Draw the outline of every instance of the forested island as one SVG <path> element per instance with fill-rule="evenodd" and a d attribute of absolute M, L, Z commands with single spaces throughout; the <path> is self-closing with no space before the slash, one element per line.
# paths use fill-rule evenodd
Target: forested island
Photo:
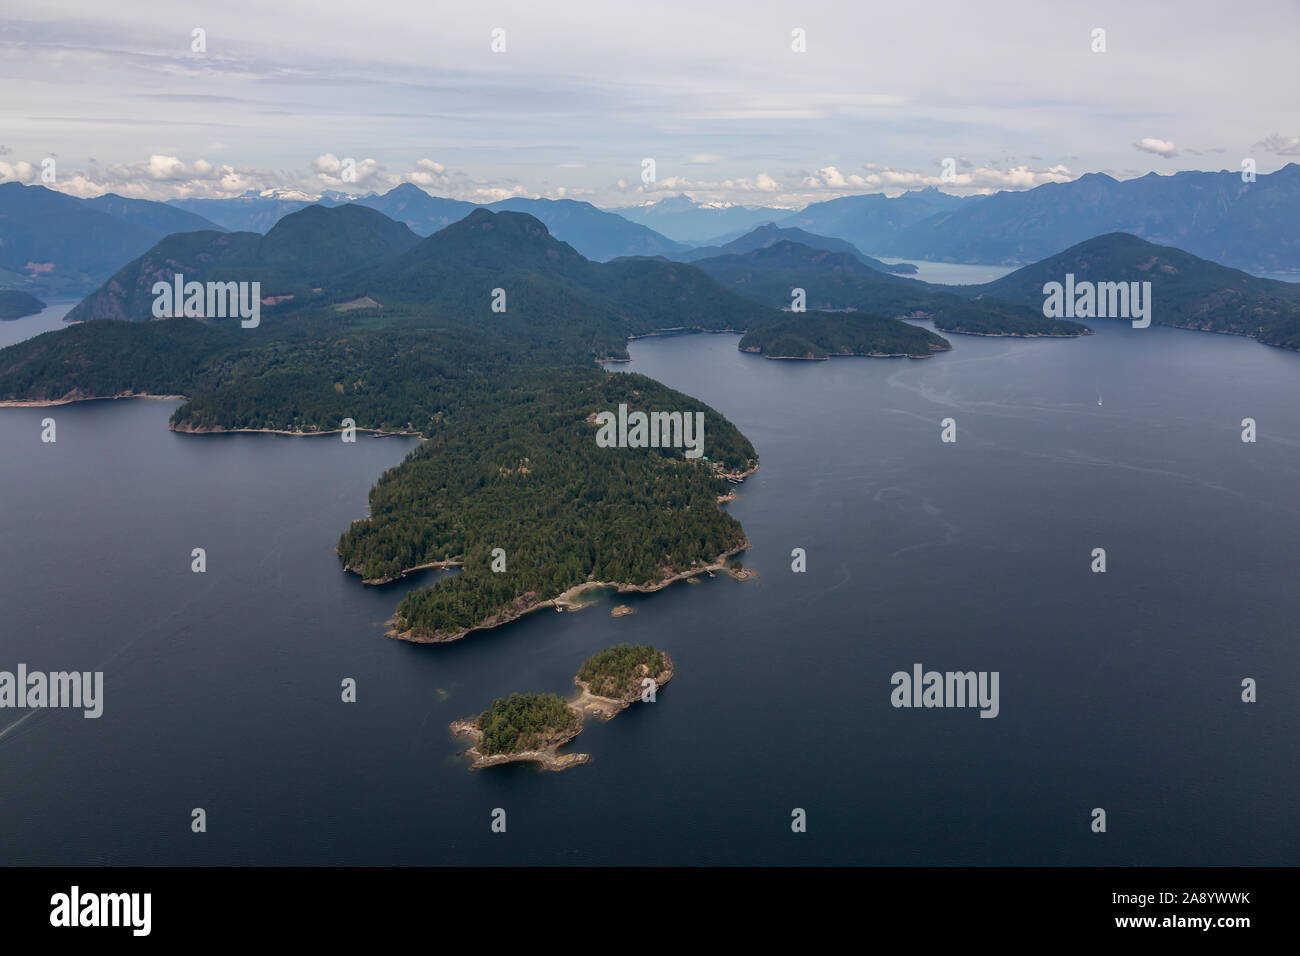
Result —
<path fill-rule="evenodd" d="M 851 312 L 832 313 L 815 311 L 787 314 L 781 318 L 765 322 L 745 334 L 739 344 L 740 350 L 759 353 L 770 359 L 827 359 L 833 356 L 903 357 L 925 358 L 936 352 L 952 348 L 947 340 L 925 329 L 882 316 Z"/>
<path fill-rule="evenodd" d="M 581 665 L 575 680 L 585 693 L 595 697 L 631 703 L 642 696 L 646 678 L 653 680 L 656 686 L 664 685 L 672 677 L 672 661 L 666 653 L 648 645 L 619 644 L 590 657 Z"/>
<path fill-rule="evenodd" d="M 474 717 L 455 721 L 450 726 L 451 734 L 474 741 L 466 752 L 472 770 L 514 762 L 534 762 L 544 769 L 558 771 L 588 762 L 591 755 L 578 753 L 561 755 L 557 752 L 581 733 L 584 714 L 590 714 L 607 721 L 638 700 L 652 700 L 674 674 L 673 662 L 667 654 L 651 646 L 620 645 L 601 651 L 583 662 L 574 680 L 582 693 L 570 702 L 554 694 L 515 694 L 494 700 L 487 710 Z"/>
<path fill-rule="evenodd" d="M 513 694 L 508 698 L 499 698 L 477 717 L 453 722 L 451 728 L 453 735 L 467 737 L 475 741 L 466 753 L 471 759 L 471 770 L 513 762 L 537 762 L 546 769 L 560 770 L 586 762 L 591 758 L 586 754 L 559 755 L 556 751 L 581 733 L 582 713 L 554 694 Z"/>

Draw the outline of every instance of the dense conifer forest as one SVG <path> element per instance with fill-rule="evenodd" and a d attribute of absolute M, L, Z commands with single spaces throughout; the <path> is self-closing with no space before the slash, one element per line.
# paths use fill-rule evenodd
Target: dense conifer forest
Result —
<path fill-rule="evenodd" d="M 477 723 L 484 735 L 476 748 L 486 756 L 539 749 L 551 741 L 573 730 L 580 722 L 580 715 L 567 705 L 563 699 L 553 694 L 517 694 L 495 700 L 479 717 Z"/>
<path fill-rule="evenodd" d="M 608 698 L 621 699 L 641 692 L 643 678 L 658 676 L 669 664 L 667 655 L 652 646 L 620 644 L 602 651 L 586 659 L 578 671 L 577 679 L 587 684 L 590 693 Z"/>

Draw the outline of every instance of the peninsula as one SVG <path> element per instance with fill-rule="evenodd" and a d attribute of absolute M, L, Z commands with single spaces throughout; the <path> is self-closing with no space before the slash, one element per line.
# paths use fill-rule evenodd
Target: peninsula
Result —
<path fill-rule="evenodd" d="M 27 292 L 19 290 L 0 290 L 0 320 L 13 320 L 38 313 L 46 307 L 46 303 Z"/>

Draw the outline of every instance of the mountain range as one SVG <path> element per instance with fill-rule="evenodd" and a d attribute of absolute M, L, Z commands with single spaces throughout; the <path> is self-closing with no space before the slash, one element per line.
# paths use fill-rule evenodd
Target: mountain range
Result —
<path fill-rule="evenodd" d="M 749 330 L 773 321 L 798 322 L 793 303 L 813 312 L 933 319 L 937 330 L 975 334 L 1076 335 L 1089 331 L 1085 324 L 1043 316 L 1043 286 L 1073 273 L 1080 281 L 1152 281 L 1155 323 L 1257 336 L 1264 342 L 1294 347 L 1300 336 L 1300 286 L 1257 277 L 1120 232 L 1096 237 L 989 284 L 962 287 L 940 286 L 883 272 L 855 250 L 817 248 L 785 237 L 800 232 L 763 226 L 739 250 L 683 263 L 660 256 L 621 257 L 604 263 L 589 259 L 530 214 L 481 208 L 426 238 L 365 205 L 330 206 L 313 205 L 282 218 L 268 233 L 203 231 L 170 235 L 123 268 L 70 312 L 68 319 L 152 319 L 153 285 L 182 272 L 189 280 L 260 281 L 263 301 L 276 314 L 404 313 L 436 317 L 528 340 L 539 336 L 546 347 L 597 358 L 623 356 L 625 338 L 664 329 Z M 825 332 L 837 324 L 820 315 L 812 352 L 827 351 Z M 865 327 L 843 319 L 843 347 Z"/>
<path fill-rule="evenodd" d="M 530 212 L 590 259 L 655 253 L 692 262 L 766 224 L 850 243 L 859 254 L 945 262 L 1018 266 L 1041 260 L 1095 236 L 1122 231 L 1161 245 L 1171 245 L 1215 262 L 1257 273 L 1300 273 L 1300 233 L 1292 226 L 1300 215 L 1300 166 L 1294 163 L 1245 183 L 1237 172 L 1183 172 L 1120 181 L 1103 173 L 1091 173 L 1069 182 L 963 198 L 929 187 L 891 198 L 879 193 L 842 197 L 810 205 L 798 211 L 697 203 L 684 196 L 605 211 L 571 200 L 505 200 L 488 207 Z M 427 234 L 472 210 L 473 204 L 434 197 L 407 183 L 383 195 L 356 199 L 408 224 L 419 234 Z M 265 230 L 267 218 L 290 210 L 273 200 L 180 200 L 181 205 L 229 228 Z M 235 221 L 212 203 L 247 204 L 254 215 Z M 692 253 L 689 246 L 708 246 L 707 254 Z M 806 237 L 786 236 L 806 243 Z"/>
<path fill-rule="evenodd" d="M 900 234 L 936 216 L 985 201 L 987 197 L 960 198 L 946 194 L 932 186 L 890 198 L 881 193 L 843 197 L 813 204 L 794 214 L 778 220 L 777 225 L 804 229 L 822 235 L 846 239 L 862 250 L 874 255 L 896 255 L 890 251 Z"/>
<path fill-rule="evenodd" d="M 425 238 L 366 204 L 310 205 L 279 219 L 266 234 L 205 229 L 169 234 L 122 267 L 67 315 L 67 319 L 153 319 L 154 284 L 182 273 L 188 281 L 258 281 L 264 305 L 275 315 L 367 316 L 388 311 L 469 324 L 573 355 L 623 357 L 625 338 L 662 329 L 750 330 L 780 318 L 788 345 L 792 303 L 814 312 L 872 315 L 891 323 L 904 316 L 932 318 L 937 330 L 977 334 L 1076 335 L 1088 332 L 1085 324 L 1043 317 L 1043 286 L 1072 272 L 1079 280 L 1153 282 L 1155 323 L 1251 335 L 1272 345 L 1300 345 L 1300 286 L 1264 279 L 1123 233 L 1103 234 L 982 287 L 939 286 L 895 275 L 848 243 L 769 223 L 725 246 L 699 249 L 693 262 L 674 261 L 661 254 L 619 257 L 603 263 L 585 255 L 529 213 L 480 207 Z M 138 236 L 194 214 L 160 204 L 110 197 L 93 204 L 32 187 L 18 196 L 81 223 Z M 622 243 L 641 243 L 636 227 L 584 203 L 509 199 L 511 204 L 569 216 L 580 225 L 595 223 Z M 888 328 L 816 316 L 817 334 L 805 339 L 810 354 L 857 351 L 864 334 Z M 389 202 L 415 201 L 422 210 L 442 201 L 403 190 Z M 946 202 L 935 193 L 913 196 L 913 202 Z M 502 309 L 493 308 L 496 289 L 505 297 Z M 690 256 L 692 251 L 677 246 L 674 257 Z M 903 339 L 896 328 L 890 345 Z"/>
<path fill-rule="evenodd" d="M 430 317 L 492 331 L 560 353 L 623 357 L 626 337 L 675 326 L 713 330 L 746 328 L 772 311 L 719 285 L 693 266 L 657 257 L 626 257 L 603 263 L 588 259 L 530 214 L 480 208 L 423 240 L 408 228 L 365 206 L 348 204 L 330 207 L 313 205 L 284 217 L 268 233 L 204 231 L 171 235 L 126 265 L 69 313 L 68 320 L 107 319 L 146 322 L 152 319 L 153 285 L 181 273 L 189 281 L 259 281 L 264 305 L 275 315 L 414 315 L 420 322 Z M 496 288 L 504 294 L 501 311 L 493 309 Z"/>
<path fill-rule="evenodd" d="M 1024 265 L 1054 255 L 1082 241 L 1112 232 L 1125 232 L 1158 244 L 1173 246 L 1218 263 L 1257 273 L 1300 273 L 1300 231 L 1293 226 L 1300 216 L 1300 165 L 1293 163 L 1247 182 L 1238 171 L 1186 171 L 1163 176 L 1153 173 L 1123 181 L 1102 173 L 1090 173 L 1069 182 L 1044 184 L 1031 189 L 960 198 L 929 187 L 890 198 L 882 194 L 857 195 L 827 200 L 781 216 L 776 209 L 765 219 L 781 227 L 804 229 L 819 236 L 845 239 L 866 254 L 919 260 L 990 265 Z M 718 246 L 737 238 L 738 232 L 725 233 L 719 220 L 718 237 L 702 244 Z M 673 233 L 672 218 L 659 220 L 665 234 L 677 239 L 694 239 L 694 235 Z M 673 197 L 674 216 L 685 216 L 687 199 Z M 696 218 L 712 215 L 708 204 L 695 204 Z"/>
<path fill-rule="evenodd" d="M 85 201 L 42 186 L 28 186 L 11 182 L 0 184 L 0 286 L 44 293 L 53 296 L 83 293 L 98 284 L 130 258 L 140 255 L 169 233 L 221 228 L 214 223 L 190 212 L 161 203 L 129 199 L 110 194 Z"/>
<path fill-rule="evenodd" d="M 804 212 L 795 218 L 817 233 L 848 238 L 870 253 L 953 262 L 1020 264 L 1038 261 L 1098 235 L 1122 231 L 1158 244 L 1173 246 L 1218 263 L 1259 273 L 1300 272 L 1300 231 L 1295 227 L 1300 211 L 1300 166 L 1295 163 L 1246 183 L 1238 172 L 1180 172 L 1166 177 L 1153 173 L 1123 182 L 1101 173 L 1087 174 L 1072 182 L 1044 184 L 1033 189 L 962 200 L 919 221 L 904 223 L 891 235 L 863 236 L 856 220 L 830 224 Z"/>
<path fill-rule="evenodd" d="M 398 185 L 384 194 L 370 194 L 350 199 L 351 203 L 372 208 L 406 225 L 419 236 L 427 236 L 479 209 L 527 212 L 542 220 L 553 235 L 569 243 L 586 257 L 601 261 L 628 255 L 663 255 L 683 251 L 689 247 L 584 201 L 513 198 L 484 205 L 434 196 L 410 183 Z M 284 216 L 314 204 L 328 206 L 339 205 L 348 200 L 327 196 L 318 201 L 296 200 L 252 195 L 233 199 L 198 199 L 172 200 L 168 203 L 204 216 L 230 230 L 264 232 Z"/>
<path fill-rule="evenodd" d="M 905 273 L 912 267 L 883 265 L 874 255 L 949 262 L 1020 265 L 1042 260 L 1095 236 L 1123 232 L 1253 273 L 1300 273 L 1300 234 L 1293 225 L 1300 213 L 1300 165 L 1292 164 L 1248 183 L 1232 172 L 1186 172 L 1121 181 L 1097 172 L 1068 183 L 1050 183 L 1029 190 L 958 199 L 931 187 L 892 198 L 877 194 L 841 197 L 795 211 L 694 203 L 682 196 L 614 212 L 571 199 L 507 199 L 484 206 L 431 195 L 411 183 L 359 197 L 330 192 L 316 201 L 296 193 L 255 194 L 223 199 L 176 199 L 163 203 L 113 195 L 82 200 L 41 186 L 0 183 L 0 287 L 23 289 L 52 298 L 89 293 L 128 261 L 171 233 L 200 231 L 267 232 L 285 216 L 311 206 L 363 205 L 405 225 L 417 236 L 429 236 L 478 209 L 527 212 L 589 260 L 604 261 L 626 256 L 659 256 L 686 262 L 741 252 L 786 239 L 816 248 L 847 252 L 879 270 Z M 697 239 L 707 231 L 736 227 L 706 242 Z"/>
<path fill-rule="evenodd" d="M 789 216 L 790 211 L 771 207 L 698 203 L 683 194 L 639 205 L 615 207 L 610 210 L 631 221 L 650 228 L 683 243 L 708 243 L 717 244 L 738 237 L 756 226 Z"/>

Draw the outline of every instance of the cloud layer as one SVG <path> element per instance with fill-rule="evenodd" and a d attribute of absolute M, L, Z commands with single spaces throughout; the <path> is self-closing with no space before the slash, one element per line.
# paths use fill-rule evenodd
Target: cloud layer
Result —
<path fill-rule="evenodd" d="M 80 194 L 108 191 L 154 198 L 270 190 L 366 192 L 409 181 L 438 194 L 478 200 L 518 195 L 577 196 L 610 206 L 683 190 L 707 201 L 790 205 L 851 192 L 938 186 L 956 194 L 1025 188 L 1094 170 L 1123 175 L 1201 167 L 1210 153 L 1230 167 L 1252 154 L 1264 173 L 1300 153 L 1300 112 L 1295 105 L 1293 36 L 1300 34 L 1300 4 L 1261 0 L 1249 18 L 1230 16 L 1213 0 L 1187 0 L 1176 19 L 1154 5 L 1096 0 L 1084 22 L 1072 11 L 1020 0 L 992 0 L 977 11 L 963 0 L 932 0 L 922 21 L 909 9 L 875 5 L 790 5 L 779 0 L 658 0 L 656 16 L 634 15 L 600 0 L 568 0 L 561 10 L 496 0 L 437 6 L 402 0 L 360 8 L 340 0 L 228 5 L 172 0 L 163 16 L 151 0 L 44 0 L 0 18 L 1 128 L 0 177 L 30 182 L 45 157 L 57 157 L 59 188 Z M 1109 53 L 1092 53 L 1091 30 L 1106 28 Z M 657 181 L 642 182 L 641 161 L 656 159 Z M 506 53 L 492 52 L 491 32 L 506 30 Z M 791 47 L 795 27 L 807 37 L 803 53 Z M 205 48 L 193 49 L 195 28 L 205 30 Z M 944 179 L 942 159 L 954 158 L 953 174 Z"/>

